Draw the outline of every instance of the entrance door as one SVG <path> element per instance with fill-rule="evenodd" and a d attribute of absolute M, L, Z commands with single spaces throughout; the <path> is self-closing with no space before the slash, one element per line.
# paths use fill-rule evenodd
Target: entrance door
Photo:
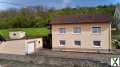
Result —
<path fill-rule="evenodd" d="M 35 50 L 35 42 L 31 41 L 33 42 L 28 42 L 27 45 L 27 54 L 30 54 L 34 52 Z"/>

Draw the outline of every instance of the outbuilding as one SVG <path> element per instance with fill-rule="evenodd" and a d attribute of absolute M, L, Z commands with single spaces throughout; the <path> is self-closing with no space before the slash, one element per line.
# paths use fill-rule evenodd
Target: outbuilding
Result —
<path fill-rule="evenodd" d="M 10 32 L 9 34 L 10 40 L 4 41 L 3 40 L 1 44 L 0 42 L 0 53 L 5 54 L 11 54 L 22 55 L 31 54 L 38 50 L 38 49 L 42 49 L 43 47 L 43 38 L 41 37 L 33 38 L 29 38 L 25 37 L 25 33 L 23 32 Z"/>
<path fill-rule="evenodd" d="M 35 52 L 36 51 L 38 50 L 36 49 L 42 49 L 43 44 L 43 40 L 41 36 L 40 38 L 27 39 L 13 40 L 7 41 L 0 44 L 0 53 L 7 54 L 13 54 L 22 55 L 31 54 Z"/>

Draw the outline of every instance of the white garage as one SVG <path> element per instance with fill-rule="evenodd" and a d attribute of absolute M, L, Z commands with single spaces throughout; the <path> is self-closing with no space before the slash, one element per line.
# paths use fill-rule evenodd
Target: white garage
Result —
<path fill-rule="evenodd" d="M 26 46 L 25 44 L 26 48 L 25 46 L 26 50 L 26 54 L 30 54 L 35 52 L 38 48 L 42 48 L 43 47 L 43 43 L 41 38 L 37 38 L 39 39 L 30 39 L 26 40 Z"/>

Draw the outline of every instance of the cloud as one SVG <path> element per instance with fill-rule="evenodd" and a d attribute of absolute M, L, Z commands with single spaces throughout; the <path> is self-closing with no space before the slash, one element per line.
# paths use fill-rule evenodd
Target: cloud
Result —
<path fill-rule="evenodd" d="M 63 7 L 70 6 L 70 5 L 72 1 L 73 0 L 63 0 Z"/>

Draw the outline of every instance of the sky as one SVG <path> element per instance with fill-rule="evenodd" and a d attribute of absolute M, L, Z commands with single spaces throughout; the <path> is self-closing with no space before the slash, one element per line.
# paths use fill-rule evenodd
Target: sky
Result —
<path fill-rule="evenodd" d="M 63 8 L 67 6 L 74 7 L 78 6 L 76 7 L 81 6 L 81 7 L 86 6 L 93 6 L 102 5 L 106 5 L 120 3 L 120 0 L 0 0 L 0 10 L 2 10 L 10 8 L 20 8 L 30 6 L 36 6 L 40 5 L 48 7 L 54 7 L 60 9 L 58 8 Z"/>

